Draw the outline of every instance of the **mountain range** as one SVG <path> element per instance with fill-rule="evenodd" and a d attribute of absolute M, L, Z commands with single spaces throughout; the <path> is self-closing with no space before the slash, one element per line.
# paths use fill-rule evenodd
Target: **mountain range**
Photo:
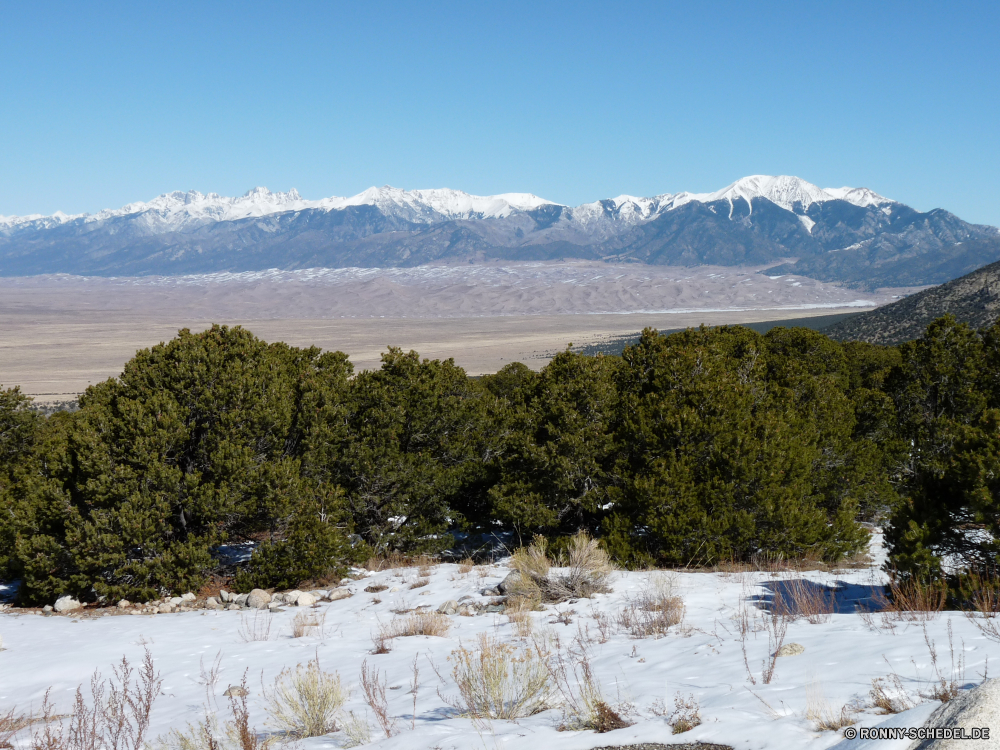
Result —
<path fill-rule="evenodd" d="M 794 176 L 746 176 L 717 192 L 665 194 L 646 198 L 624 195 L 570 208 L 524 192 L 481 197 L 450 189 L 404 191 L 393 187 L 371 188 L 351 198 L 304 199 L 294 190 L 280 194 L 258 187 L 237 198 L 195 192 L 176 192 L 94 214 L 0 217 L 0 276 L 58 273 L 104 276 L 168 275 L 325 267 L 406 267 L 432 263 L 575 259 L 682 266 L 776 264 L 775 273 L 794 273 L 863 288 L 927 285 L 945 282 L 1000 258 L 1000 229 L 968 223 L 941 208 L 924 213 L 864 188 L 821 188 Z"/>

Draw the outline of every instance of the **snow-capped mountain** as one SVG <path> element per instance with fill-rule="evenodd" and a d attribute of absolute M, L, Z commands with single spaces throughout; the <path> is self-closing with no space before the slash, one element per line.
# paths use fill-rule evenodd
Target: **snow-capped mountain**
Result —
<path fill-rule="evenodd" d="M 238 197 L 177 191 L 90 215 L 0 217 L 0 275 L 62 272 L 101 275 L 130 275 L 259 270 L 263 268 L 410 266 L 434 262 L 575 258 L 681 265 L 765 263 L 791 258 L 798 260 L 782 268 L 818 278 L 868 285 L 922 284 L 947 280 L 1000 257 L 1000 235 L 994 228 L 971 225 L 944 211 L 919 212 L 865 188 L 822 188 L 796 177 L 754 175 L 710 193 L 679 192 L 647 197 L 624 195 L 570 208 L 524 192 L 480 197 L 453 189 L 403 190 L 391 187 L 371 188 L 351 197 L 303 198 L 297 191 L 273 192 L 259 186 Z"/>

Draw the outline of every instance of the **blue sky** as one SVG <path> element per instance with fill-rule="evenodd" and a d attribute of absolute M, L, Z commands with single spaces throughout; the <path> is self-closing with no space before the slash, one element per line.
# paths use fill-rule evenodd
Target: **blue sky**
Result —
<path fill-rule="evenodd" d="M 375 184 L 409 189 L 446 186 L 481 194 L 522 191 L 571 205 L 615 195 L 715 190 L 747 174 L 793 174 L 824 186 L 865 186 L 924 210 L 942 206 L 971 221 L 1000 224 L 998 121 L 1000 117 L 998 3 L 543 3 L 492 3 L 26 3 L 5 6 L 0 40 L 0 214 L 96 211 L 178 189 L 237 195 L 258 184 L 280 191 L 295 187 L 307 198 L 353 194 Z"/>

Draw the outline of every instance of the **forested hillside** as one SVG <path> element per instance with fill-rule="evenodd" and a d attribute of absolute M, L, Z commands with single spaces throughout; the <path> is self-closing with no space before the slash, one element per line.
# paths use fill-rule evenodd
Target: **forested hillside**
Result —
<path fill-rule="evenodd" d="M 926 580 L 995 564 L 1000 484 L 1000 325 L 977 330 L 946 317 L 933 323 L 919 340 L 895 347 L 839 342 L 804 328 L 775 328 L 762 335 L 744 327 L 689 330 L 665 336 L 649 329 L 619 356 L 588 356 L 566 350 L 538 373 L 516 362 L 485 378 L 471 379 L 451 361 L 421 360 L 417 353 L 389 349 L 379 370 L 354 374 L 346 355 L 265 343 L 244 329 L 217 327 L 139 352 L 117 377 L 87 389 L 77 411 L 40 416 L 17 389 L 0 390 L 0 579 L 20 579 L 22 603 L 49 603 L 63 593 L 89 600 L 146 599 L 195 588 L 213 574 L 231 577 L 240 591 L 324 579 L 374 552 L 438 552 L 454 545 L 454 534 L 507 532 L 517 545 L 543 534 L 556 552 L 579 529 L 598 537 L 620 565 L 711 565 L 722 561 L 804 556 L 833 562 L 865 549 L 868 523 L 885 524 L 893 563 L 901 575 Z M 234 569 L 219 554 L 220 544 L 255 541 L 253 557 Z"/>

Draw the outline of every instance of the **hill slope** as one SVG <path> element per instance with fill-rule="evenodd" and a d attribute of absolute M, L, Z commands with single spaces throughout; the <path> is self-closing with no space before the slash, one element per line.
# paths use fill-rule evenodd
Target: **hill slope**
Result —
<path fill-rule="evenodd" d="M 996 262 L 943 285 L 929 289 L 873 311 L 860 314 L 823 331 L 836 340 L 859 340 L 882 344 L 894 344 L 918 338 L 931 321 L 948 313 L 978 328 L 993 324 L 1000 316 L 1000 262 Z"/>

